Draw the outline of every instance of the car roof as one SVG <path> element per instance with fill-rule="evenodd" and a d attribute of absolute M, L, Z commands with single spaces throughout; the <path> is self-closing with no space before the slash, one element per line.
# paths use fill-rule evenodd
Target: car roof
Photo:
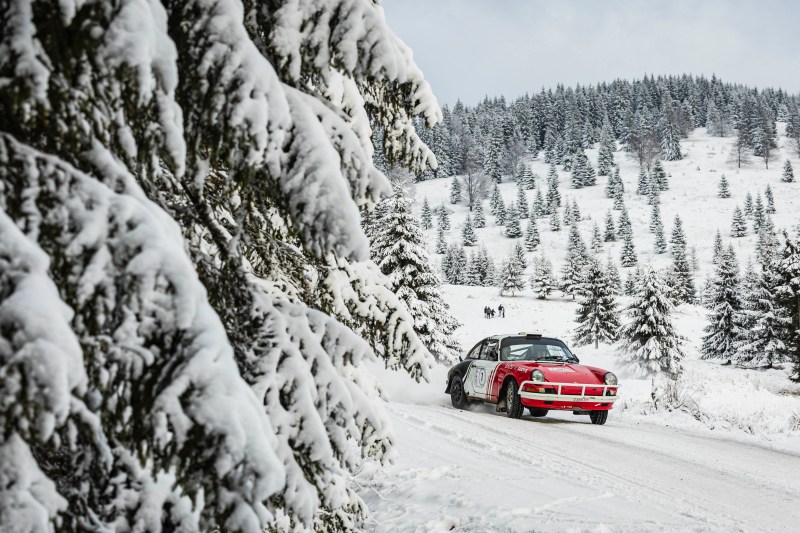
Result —
<path fill-rule="evenodd" d="M 536 333 L 530 333 L 522 332 L 520 333 L 514 333 L 498 334 L 489 336 L 486 338 L 499 340 L 510 337 L 524 337 L 527 335 L 535 336 L 533 338 L 537 339 L 552 340 L 556 340 L 562 342 L 560 339 L 552 337 L 547 337 L 543 335 Z"/>

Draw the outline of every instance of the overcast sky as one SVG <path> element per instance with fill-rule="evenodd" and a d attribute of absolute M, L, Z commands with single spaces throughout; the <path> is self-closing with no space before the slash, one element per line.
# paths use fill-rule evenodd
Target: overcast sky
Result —
<path fill-rule="evenodd" d="M 621 78 L 640 78 L 645 74 L 715 74 L 724 80 L 752 85 L 781 87 L 792 93 L 800 93 L 800 0 L 388 0 L 383 0 L 387 20 L 395 32 L 414 50 L 415 58 L 442 104 L 455 102 L 458 98 L 471 105 L 487 94 L 513 97 L 557 84 L 593 83 Z"/>

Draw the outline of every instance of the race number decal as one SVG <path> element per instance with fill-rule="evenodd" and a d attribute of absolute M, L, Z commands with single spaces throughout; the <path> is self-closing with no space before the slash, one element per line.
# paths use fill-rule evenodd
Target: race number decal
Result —
<path fill-rule="evenodd" d="M 475 371 L 474 381 L 475 389 L 478 390 L 484 388 L 486 381 L 486 372 L 484 368 L 476 368 Z"/>

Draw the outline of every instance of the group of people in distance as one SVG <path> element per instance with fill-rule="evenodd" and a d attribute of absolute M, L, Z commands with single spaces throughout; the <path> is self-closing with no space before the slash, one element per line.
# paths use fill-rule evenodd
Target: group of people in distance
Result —
<path fill-rule="evenodd" d="M 484 318 L 493 318 L 496 316 L 501 317 L 505 317 L 505 309 L 501 303 L 497 309 L 497 315 L 493 307 L 487 306 L 484 309 Z"/>

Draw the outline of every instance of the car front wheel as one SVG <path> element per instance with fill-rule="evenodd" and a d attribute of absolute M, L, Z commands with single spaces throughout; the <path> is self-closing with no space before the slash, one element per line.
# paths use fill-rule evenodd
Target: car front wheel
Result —
<path fill-rule="evenodd" d="M 517 419 L 521 417 L 524 409 L 518 391 L 518 384 L 514 381 L 510 381 L 506 386 L 506 412 L 508 417 Z"/>
<path fill-rule="evenodd" d="M 468 407 L 469 403 L 464 390 L 462 380 L 460 376 L 455 376 L 452 380 L 450 390 L 451 400 L 453 407 L 460 409 L 464 409 Z"/>
<path fill-rule="evenodd" d="M 608 416 L 608 411 L 604 410 L 605 411 L 592 411 L 589 416 L 592 423 L 596 425 L 602 425 L 606 423 Z"/>

